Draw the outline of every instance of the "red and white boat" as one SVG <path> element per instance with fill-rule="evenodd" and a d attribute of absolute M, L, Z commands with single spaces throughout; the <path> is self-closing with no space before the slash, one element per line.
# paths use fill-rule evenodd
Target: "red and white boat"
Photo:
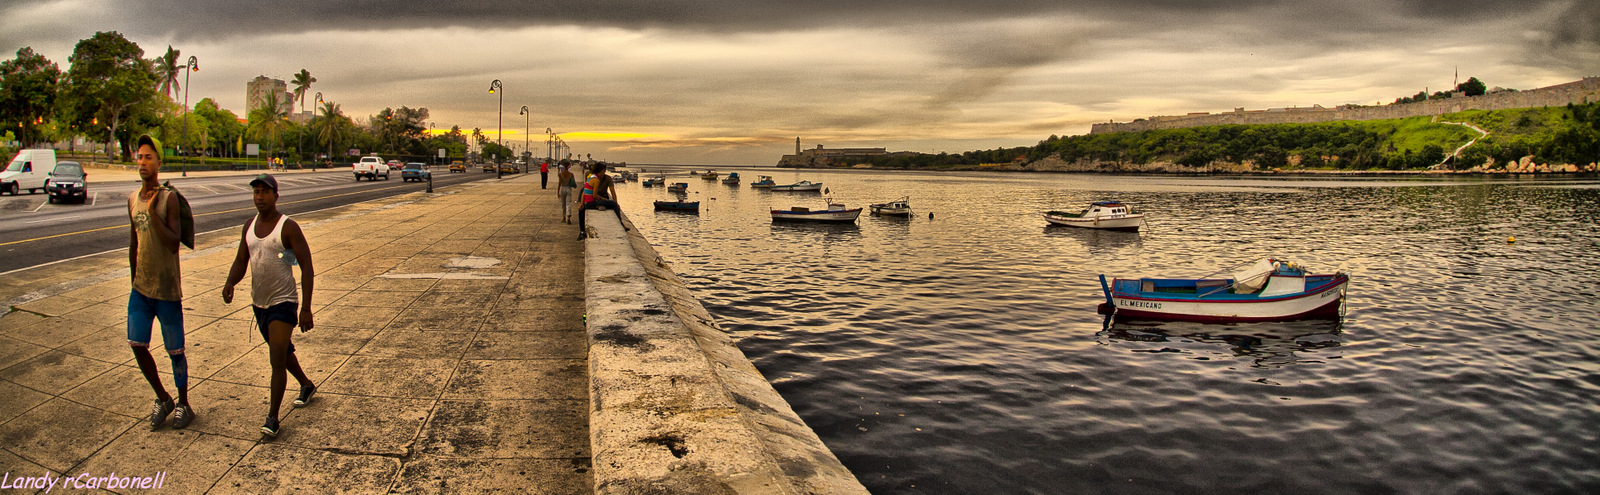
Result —
<path fill-rule="evenodd" d="M 1349 276 L 1341 272 L 1330 274 L 1309 274 L 1303 266 L 1285 261 L 1263 259 L 1230 279 L 1166 279 L 1160 278 L 1114 279 L 1108 284 L 1104 275 L 1099 276 L 1107 300 L 1099 307 L 1101 314 L 1113 314 L 1120 318 L 1213 322 L 1255 322 L 1340 317 Z"/>
<path fill-rule="evenodd" d="M 770 210 L 773 221 L 798 221 L 821 222 L 855 222 L 863 208 L 847 209 L 843 203 L 829 203 L 827 210 L 813 210 L 803 207 L 792 207 L 788 210 Z"/>

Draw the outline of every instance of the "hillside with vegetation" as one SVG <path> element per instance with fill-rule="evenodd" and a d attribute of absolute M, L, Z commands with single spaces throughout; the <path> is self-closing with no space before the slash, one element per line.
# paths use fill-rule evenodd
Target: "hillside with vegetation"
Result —
<path fill-rule="evenodd" d="M 1465 169 L 1490 163 L 1503 169 L 1506 163 L 1529 161 L 1540 164 L 1572 164 L 1581 168 L 1600 160 L 1600 102 L 1580 105 L 1491 111 L 1467 111 L 1439 116 L 1385 120 L 1298 124 L 1228 125 L 1059 137 L 1053 135 L 1033 146 L 974 151 L 957 154 L 894 154 L 837 165 L 898 169 L 980 169 L 1062 171 L 1149 171 L 1170 172 L 1336 170 L 1424 170 L 1440 165 L 1454 151 L 1481 135 L 1464 124 L 1470 124 L 1488 132 L 1442 168 Z"/>

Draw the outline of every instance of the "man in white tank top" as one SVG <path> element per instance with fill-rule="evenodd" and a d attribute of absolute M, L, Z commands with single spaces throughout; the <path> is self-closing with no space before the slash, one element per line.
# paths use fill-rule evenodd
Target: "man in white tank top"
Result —
<path fill-rule="evenodd" d="M 316 388 L 303 370 L 295 354 L 292 342 L 293 328 L 298 324 L 302 332 L 313 330 L 312 299 L 315 275 L 310 249 L 300 225 L 277 210 L 278 184 L 273 175 L 262 173 L 250 182 L 258 215 L 244 225 L 240 246 L 222 292 L 224 303 L 231 303 L 234 293 L 234 286 L 242 280 L 247 267 L 252 276 L 252 305 L 260 332 L 269 346 L 271 363 L 269 412 L 261 431 L 266 437 L 276 437 L 278 433 L 280 405 L 286 386 L 286 374 L 294 376 L 301 388 L 293 406 L 300 407 L 308 404 Z M 291 267 L 298 264 L 301 269 L 301 285 L 304 290 L 303 298 L 298 295 Z"/>

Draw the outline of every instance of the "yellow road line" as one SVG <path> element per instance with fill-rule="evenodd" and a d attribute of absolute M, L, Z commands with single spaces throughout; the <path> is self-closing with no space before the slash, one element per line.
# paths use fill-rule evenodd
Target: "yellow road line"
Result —
<path fill-rule="evenodd" d="M 116 225 L 106 227 L 53 235 L 29 239 L 0 243 L 0 246 L 6 246 L 69 236 L 122 228 L 126 229 L 127 225 Z M 358 191 L 280 203 L 280 205 L 305 202 L 363 193 L 372 191 Z M 199 214 L 194 215 L 198 217 L 229 213 L 246 210 L 256 209 L 252 206 L 247 208 L 242 208 Z M 384 190 L 402 187 L 406 185 L 398 185 L 379 189 Z"/>

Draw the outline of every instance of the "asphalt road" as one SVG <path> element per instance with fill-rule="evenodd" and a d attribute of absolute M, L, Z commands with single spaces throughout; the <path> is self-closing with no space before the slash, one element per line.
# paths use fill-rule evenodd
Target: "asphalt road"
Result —
<path fill-rule="evenodd" d="M 28 272 L 10 273 L 20 269 L 127 247 L 129 237 L 126 198 L 139 187 L 138 182 L 95 183 L 91 170 L 89 188 L 91 199 L 82 204 L 51 204 L 44 193 L 0 196 L 0 276 L 24 276 Z M 401 181 L 399 170 L 393 171 L 390 180 L 356 181 L 348 170 L 337 169 L 324 172 L 280 175 L 280 211 L 291 215 L 425 190 L 426 183 Z M 172 185 L 185 195 L 194 211 L 197 233 L 225 228 L 239 228 L 256 214 L 248 185 L 249 175 L 186 179 L 172 180 Z M 478 180 L 493 179 L 498 175 L 471 170 L 464 174 L 435 170 L 434 188 Z M 163 172 L 161 180 L 176 179 L 177 173 Z"/>

